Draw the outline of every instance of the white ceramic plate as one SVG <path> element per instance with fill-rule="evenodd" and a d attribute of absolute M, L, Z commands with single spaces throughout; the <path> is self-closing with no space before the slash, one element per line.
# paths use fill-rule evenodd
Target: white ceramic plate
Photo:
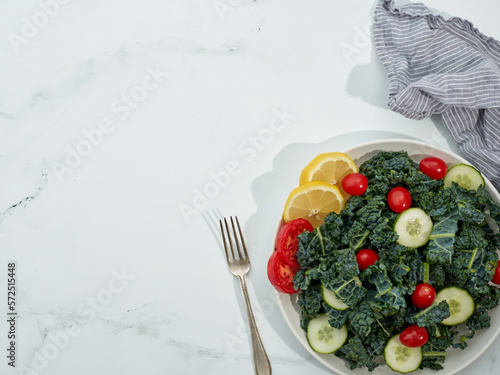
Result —
<path fill-rule="evenodd" d="M 450 166 L 460 163 L 471 164 L 461 157 L 451 152 L 430 144 L 418 141 L 399 139 L 368 142 L 342 151 L 351 157 L 358 166 L 363 162 L 375 155 L 380 151 L 407 151 L 411 158 L 417 162 L 427 156 L 435 156 L 441 158 Z M 277 293 L 278 304 L 287 323 L 294 334 L 300 342 L 317 360 L 336 373 L 343 375 L 383 375 L 393 373 L 385 364 L 378 367 L 373 372 L 369 372 L 366 368 L 351 370 L 345 361 L 332 354 L 325 355 L 314 352 L 309 346 L 304 332 L 300 326 L 300 308 L 297 304 L 297 295 L 289 295 Z M 423 375 L 448 375 L 455 374 L 477 359 L 492 343 L 500 332 L 500 307 L 490 311 L 491 321 L 491 328 L 477 331 L 475 337 L 469 343 L 468 347 L 464 350 L 456 349 L 448 349 L 445 363 L 443 364 L 444 370 L 438 371 L 427 369 L 414 371 L 414 374 Z M 485 177 L 486 188 L 497 202 L 500 202 L 500 196 L 491 183 Z M 296 175 L 300 175 L 301 167 L 298 166 Z"/>

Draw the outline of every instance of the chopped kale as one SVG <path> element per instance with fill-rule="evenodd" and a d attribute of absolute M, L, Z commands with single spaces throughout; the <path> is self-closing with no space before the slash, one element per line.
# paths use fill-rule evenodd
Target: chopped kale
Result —
<path fill-rule="evenodd" d="M 430 327 L 434 326 L 450 316 L 450 310 L 447 301 L 441 301 L 443 302 L 433 304 L 427 308 L 421 310 L 413 307 L 407 311 L 406 321 L 411 324 L 416 324 L 421 327 Z"/>
<path fill-rule="evenodd" d="M 335 353 L 338 357 L 343 358 L 350 364 L 350 369 L 353 370 L 360 367 L 366 366 L 371 372 L 380 365 L 375 362 L 375 357 L 376 347 L 375 349 L 370 345 L 367 346 L 363 345 L 362 340 L 358 336 L 354 336 Z"/>
<path fill-rule="evenodd" d="M 425 249 L 426 261 L 431 264 L 451 264 L 454 248 L 455 235 L 458 229 L 458 209 L 449 209 L 441 215 L 436 217 L 426 250 Z"/>

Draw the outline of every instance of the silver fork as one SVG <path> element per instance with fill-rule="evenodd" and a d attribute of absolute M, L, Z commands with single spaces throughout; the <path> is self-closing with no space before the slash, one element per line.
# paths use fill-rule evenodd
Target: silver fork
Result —
<path fill-rule="evenodd" d="M 254 365 L 255 371 L 257 375 L 272 375 L 271 365 L 260 337 L 254 317 L 249 297 L 245 278 L 250 269 L 250 261 L 240 225 L 236 216 L 235 218 L 238 230 L 237 233 L 235 224 L 232 217 L 230 217 L 231 226 L 234 237 L 234 244 L 228 224 L 228 221 L 224 217 L 224 226 L 222 220 L 219 220 L 228 267 L 230 272 L 239 279 L 243 294 L 248 315 L 251 337 Z"/>

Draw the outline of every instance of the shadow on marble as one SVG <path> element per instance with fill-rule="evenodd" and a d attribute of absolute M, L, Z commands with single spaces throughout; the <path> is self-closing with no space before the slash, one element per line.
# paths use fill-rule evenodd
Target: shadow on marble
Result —
<path fill-rule="evenodd" d="M 353 97 L 358 98 L 374 106 L 379 107 L 384 109 L 388 109 L 388 83 L 386 74 L 384 68 L 377 55 L 372 40 L 372 46 L 370 63 L 355 66 L 350 72 L 346 86 L 346 90 L 347 94 Z"/>

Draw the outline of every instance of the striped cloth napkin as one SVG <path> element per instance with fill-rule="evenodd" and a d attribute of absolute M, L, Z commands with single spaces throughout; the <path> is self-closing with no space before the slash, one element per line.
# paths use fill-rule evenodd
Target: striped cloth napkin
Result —
<path fill-rule="evenodd" d="M 438 15 L 433 15 L 427 7 L 420 3 L 407 4 L 396 9 L 393 0 L 380 0 L 375 9 L 373 29 L 376 51 L 385 68 L 389 83 L 389 98 L 388 105 L 390 109 L 410 119 L 419 119 L 426 118 L 434 114 L 442 114 L 444 124 L 458 146 L 466 156 L 493 184 L 500 192 L 500 43 L 480 33 L 469 21 L 458 18 L 445 19 Z"/>

